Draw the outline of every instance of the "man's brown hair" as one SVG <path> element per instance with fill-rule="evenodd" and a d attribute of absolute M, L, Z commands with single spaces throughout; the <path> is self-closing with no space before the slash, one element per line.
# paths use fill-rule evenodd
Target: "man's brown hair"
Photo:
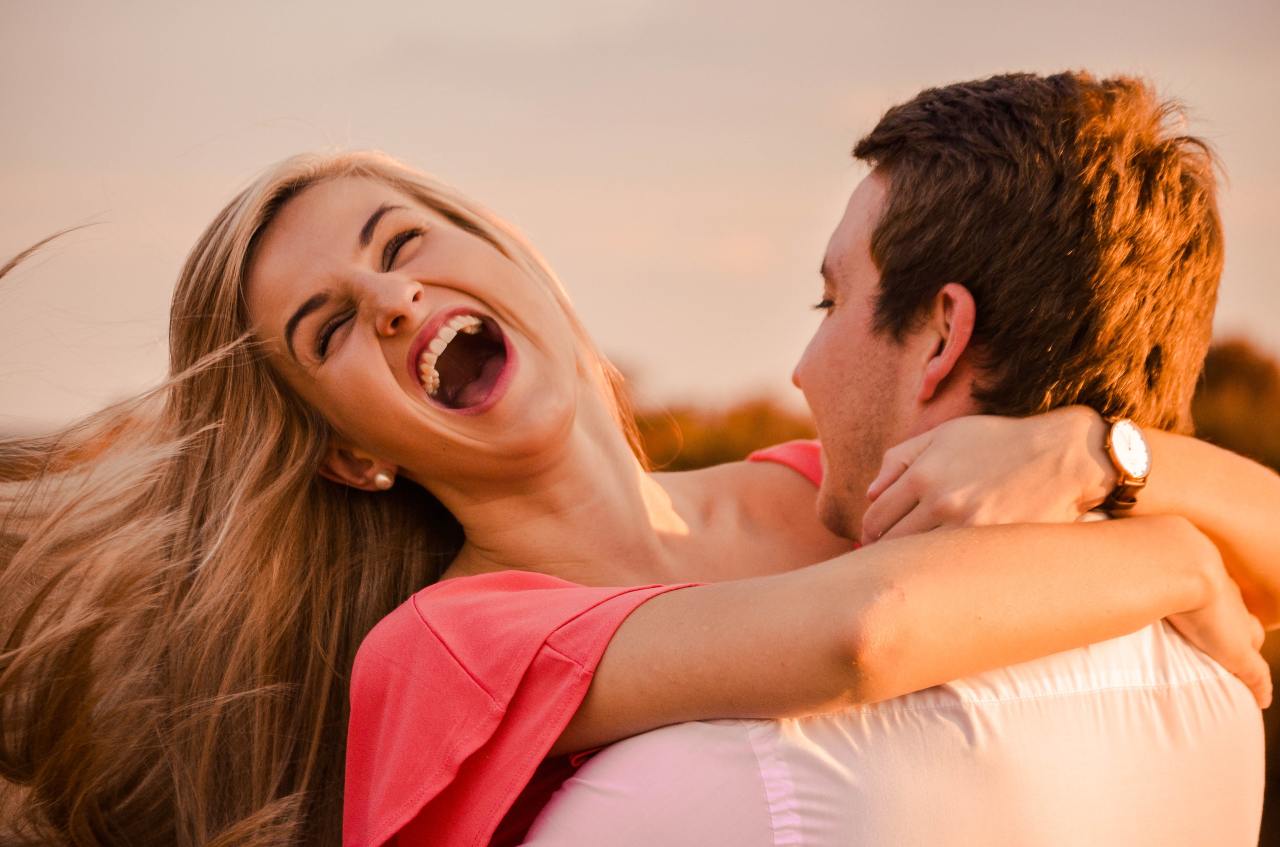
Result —
<path fill-rule="evenodd" d="M 1161 101 L 1145 81 L 1122 77 L 1099 80 L 1083 72 L 1050 75 L 1012 74 L 925 90 L 909 102 L 891 108 L 852 152 L 889 179 L 888 197 L 872 237 L 871 254 L 882 276 L 876 309 L 877 328 L 899 339 L 917 323 L 939 289 L 950 281 L 964 284 L 978 304 L 974 343 L 983 375 L 973 395 L 985 412 L 1025 416 L 1066 404 L 1085 403 L 1105 413 L 1130 416 L 1142 424 L 1183 431 L 1191 430 L 1190 403 L 1208 346 L 1224 251 L 1215 198 L 1215 160 L 1205 141 L 1179 132 L 1184 113 L 1176 103 Z"/>

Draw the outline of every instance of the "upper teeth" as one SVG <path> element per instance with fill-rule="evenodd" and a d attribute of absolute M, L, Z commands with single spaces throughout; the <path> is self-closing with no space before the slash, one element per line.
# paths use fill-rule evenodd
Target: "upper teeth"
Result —
<path fill-rule="evenodd" d="M 473 315 L 458 315 L 446 322 L 421 352 L 418 361 L 419 377 L 430 395 L 434 396 L 440 387 L 440 377 L 436 367 L 437 360 L 458 333 L 473 335 L 478 333 L 482 326 L 481 320 Z"/>

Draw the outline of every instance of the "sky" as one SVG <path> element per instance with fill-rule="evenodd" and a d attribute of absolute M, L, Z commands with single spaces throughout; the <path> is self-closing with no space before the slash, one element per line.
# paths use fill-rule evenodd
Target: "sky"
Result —
<path fill-rule="evenodd" d="M 600 347 L 630 374 L 642 402 L 721 404 L 760 394 L 799 404 L 788 375 L 818 321 L 819 262 L 849 193 L 866 172 L 848 153 L 885 109 L 926 87 L 1014 70 L 1142 74 L 1190 107 L 1191 130 L 1214 143 L 1228 171 L 1220 198 L 1228 246 L 1216 328 L 1280 353 L 1280 292 L 1272 259 L 1280 167 L 1273 149 L 1280 134 L 1280 4 L 1274 0 L 1010 2 L 670 2 L 574 0 L 527 2 L 203 3 L 0 0 L 0 257 L 8 257 L 50 233 L 88 223 L 0 282 L 0 429 L 30 429 L 63 422 L 155 383 L 165 374 L 167 302 L 184 255 L 223 204 L 264 167 L 297 151 L 338 148 L 379 148 L 446 180 L 516 224 L 551 261 Z"/>

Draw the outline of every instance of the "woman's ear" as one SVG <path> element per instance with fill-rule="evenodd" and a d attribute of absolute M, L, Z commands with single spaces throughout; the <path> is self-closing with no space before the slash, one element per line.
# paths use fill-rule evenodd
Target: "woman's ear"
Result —
<path fill-rule="evenodd" d="M 971 292 L 964 286 L 958 283 L 946 283 L 935 297 L 932 312 L 928 320 L 937 336 L 936 346 L 925 367 L 918 401 L 924 403 L 934 398 L 943 382 L 954 372 L 962 355 L 969 346 L 976 318 L 976 306 Z"/>
<path fill-rule="evenodd" d="M 347 443 L 331 439 L 319 469 L 320 475 L 332 481 L 365 491 L 375 491 L 384 490 L 390 487 L 389 482 L 394 480 L 395 471 L 394 467 Z"/>

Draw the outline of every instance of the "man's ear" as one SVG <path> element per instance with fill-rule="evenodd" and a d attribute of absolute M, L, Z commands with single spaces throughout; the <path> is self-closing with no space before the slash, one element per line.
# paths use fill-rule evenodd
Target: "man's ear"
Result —
<path fill-rule="evenodd" d="M 380 490 L 375 481 L 377 473 L 394 474 L 394 467 L 381 462 L 371 455 L 343 441 L 331 440 L 327 448 L 319 469 L 320 475 L 332 481 L 365 491 Z"/>
<path fill-rule="evenodd" d="M 926 322 L 937 335 L 936 345 L 925 367 L 917 401 L 923 403 L 934 398 L 940 387 L 955 370 L 962 355 L 969 346 L 976 318 L 976 306 L 972 295 L 966 287 L 958 283 L 948 283 L 941 288 L 935 297 L 932 310 Z"/>

